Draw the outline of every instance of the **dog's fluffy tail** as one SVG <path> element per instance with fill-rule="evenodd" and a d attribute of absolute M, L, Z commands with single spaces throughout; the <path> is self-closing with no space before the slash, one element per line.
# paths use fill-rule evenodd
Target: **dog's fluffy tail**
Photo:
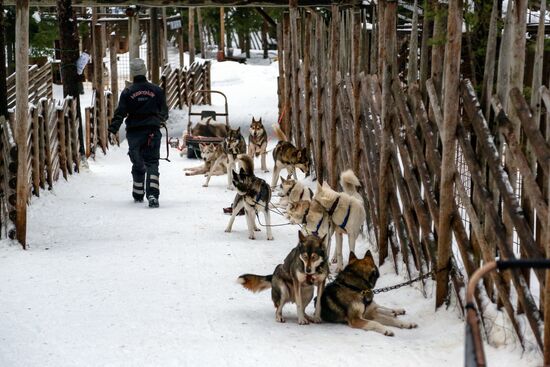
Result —
<path fill-rule="evenodd" d="M 263 276 L 251 274 L 242 274 L 237 280 L 243 287 L 255 293 L 263 291 L 271 288 L 272 275 Z"/>
<path fill-rule="evenodd" d="M 359 180 L 352 170 L 350 169 L 349 169 L 341 173 L 340 178 L 340 183 L 345 193 L 349 195 L 353 195 L 357 193 L 357 188 L 361 186 L 361 184 Z"/>
<path fill-rule="evenodd" d="M 273 126 L 273 130 L 276 136 L 279 141 L 288 141 L 288 138 L 279 126 L 278 124 L 274 124 Z"/>
<path fill-rule="evenodd" d="M 254 162 L 252 158 L 249 155 L 245 154 L 240 154 L 236 157 L 239 162 L 240 167 L 244 169 L 245 173 L 248 175 L 253 175 L 254 171 Z"/>

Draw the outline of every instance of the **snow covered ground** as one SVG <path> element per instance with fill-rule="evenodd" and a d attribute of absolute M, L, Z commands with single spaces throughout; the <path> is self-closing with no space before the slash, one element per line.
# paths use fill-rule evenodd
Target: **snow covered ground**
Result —
<path fill-rule="evenodd" d="M 153 209 L 132 202 L 130 166 L 125 141 L 120 148 L 111 148 L 107 156 L 98 156 L 84 172 L 56 185 L 54 190 L 34 199 L 29 207 L 28 230 L 29 250 L 24 252 L 14 242 L 0 241 L 0 367 L 123 366 L 457 366 L 463 365 L 464 324 L 455 305 L 434 313 L 433 284 L 429 282 L 426 289 L 428 298 L 424 298 L 418 285 L 378 295 L 377 303 L 407 309 L 406 319 L 418 323 L 419 329 L 396 330 L 393 338 L 337 325 L 326 324 L 298 326 L 294 305 L 288 305 L 284 311 L 288 323 L 276 324 L 269 292 L 253 294 L 244 290 L 236 282 L 237 275 L 247 272 L 269 274 L 297 242 L 297 226 L 274 227 L 275 241 L 266 241 L 264 230 L 255 241 L 248 240 L 244 218 L 237 217 L 233 233 L 223 232 L 229 216 L 222 214 L 222 208 L 230 205 L 235 192 L 225 190 L 225 177 L 214 177 L 209 188 L 202 188 L 203 176 L 185 177 L 181 169 L 200 163 L 179 157 L 172 149 L 172 163 L 161 161 L 161 208 Z M 231 122 L 244 126 L 252 116 L 261 117 L 269 124 L 277 119 L 276 80 L 278 66 L 248 66 L 231 63 L 213 63 L 213 89 L 220 89 L 229 95 Z M 542 359 L 536 351 L 522 352 L 511 331 L 504 328 L 501 332 L 505 341 L 499 349 L 487 346 L 486 351 L 491 366 L 535 366 Z M 382 267 L 378 287 L 403 281 L 405 277 L 395 275 L 390 263 Z M 179 135 L 186 124 L 185 112 L 174 113 L 170 123 L 171 136 Z M 362 255 L 369 245 L 361 239 L 358 252 Z M 274 223 L 284 223 L 282 217 L 274 217 Z"/>

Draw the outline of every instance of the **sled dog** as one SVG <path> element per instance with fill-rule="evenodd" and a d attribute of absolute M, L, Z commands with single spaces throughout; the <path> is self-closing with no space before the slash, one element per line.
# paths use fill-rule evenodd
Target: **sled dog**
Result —
<path fill-rule="evenodd" d="M 246 144 L 244 138 L 241 134 L 240 127 L 236 129 L 229 129 L 226 137 L 222 143 L 223 150 L 227 157 L 228 165 L 227 173 L 228 183 L 228 189 L 232 190 L 234 187 L 232 181 L 232 175 L 233 171 L 236 167 L 235 162 L 237 155 L 246 153 Z"/>
<path fill-rule="evenodd" d="M 266 165 L 267 145 L 267 132 L 262 123 L 262 118 L 255 120 L 253 116 L 250 127 L 249 136 L 248 149 L 248 153 L 252 158 L 257 157 L 261 155 L 261 170 L 264 172 L 269 172 Z"/>
<path fill-rule="evenodd" d="M 387 336 L 395 335 L 387 326 L 412 329 L 417 327 L 417 324 L 399 320 L 397 316 L 406 314 L 404 309 L 392 309 L 381 306 L 375 303 L 372 291 L 379 276 L 379 272 L 369 249 L 363 259 L 357 259 L 354 253 L 350 252 L 348 265 L 337 276 L 335 280 L 327 285 L 325 290 L 321 296 L 321 317 L 323 321 L 334 323 L 347 323 L 350 327 L 379 332 Z"/>
<path fill-rule="evenodd" d="M 204 174 L 211 171 L 211 170 L 219 156 L 223 154 L 223 152 L 220 145 L 212 144 L 201 143 L 199 146 L 201 152 L 201 156 L 204 162 L 201 166 L 184 168 L 185 174 L 187 176 L 199 175 Z M 212 175 L 221 175 L 226 173 L 225 167 L 217 167 L 217 169 L 212 172 Z"/>
<path fill-rule="evenodd" d="M 280 193 L 281 197 L 277 206 L 288 210 L 289 205 L 303 200 L 307 201 L 311 201 L 313 196 L 313 191 L 301 183 L 300 181 L 292 179 L 291 180 L 290 175 L 286 180 L 281 176 Z"/>
<path fill-rule="evenodd" d="M 285 304 L 291 302 L 297 303 L 298 324 L 303 325 L 313 322 L 317 323 L 321 321 L 322 306 L 320 302 L 322 298 L 325 282 L 329 272 L 323 246 L 323 239 L 313 235 L 304 235 L 298 231 L 299 243 L 286 257 L 283 264 L 278 264 L 272 275 L 261 276 L 250 274 L 241 275 L 237 281 L 247 289 L 256 292 L 271 288 L 272 300 L 276 308 L 275 319 L 279 322 L 286 322 L 282 314 L 282 310 Z M 313 297 L 314 285 L 317 289 L 316 311 L 313 317 L 306 314 L 305 309 Z"/>
<path fill-rule="evenodd" d="M 343 270 L 343 258 L 342 251 L 343 233 L 348 235 L 349 248 L 351 252 L 355 252 L 355 242 L 361 231 L 361 228 L 366 218 L 366 215 L 363 203 L 354 197 L 344 192 L 335 192 L 325 181 L 322 186 L 317 182 L 317 190 L 312 199 L 318 201 L 327 212 L 332 221 L 334 230 L 336 234 L 336 245 L 337 271 Z"/>
<path fill-rule="evenodd" d="M 271 199 L 271 190 L 268 184 L 262 179 L 250 172 L 246 172 L 244 167 L 241 167 L 240 172 L 233 172 L 233 184 L 237 191 L 232 207 L 232 214 L 225 231 L 230 233 L 237 213 L 243 208 L 245 209 L 245 216 L 247 220 L 249 239 L 255 239 L 255 231 L 259 231 L 256 226 L 256 219 L 255 217 L 257 212 L 263 212 L 266 224 L 267 240 L 273 240 L 271 228 L 271 222 L 269 208 L 269 203 Z M 242 155 L 242 159 L 248 158 L 251 162 L 251 158 L 247 155 Z"/>
<path fill-rule="evenodd" d="M 301 149 L 297 149 L 293 144 L 289 142 L 283 131 L 276 125 L 272 126 L 279 141 L 273 151 L 274 167 L 271 185 L 272 187 L 276 187 L 280 172 L 284 167 L 297 181 L 296 168 L 298 168 L 305 173 L 306 177 L 309 176 L 310 170 L 310 162 L 306 148 Z"/>
<path fill-rule="evenodd" d="M 327 211 L 317 201 L 314 200 L 310 201 L 299 201 L 296 203 L 291 203 L 288 208 L 287 213 L 290 222 L 294 224 L 302 224 L 302 231 L 306 234 L 313 234 L 318 236 L 324 238 L 325 252 L 326 257 L 329 259 L 331 247 L 331 238 L 334 232 L 333 225 Z"/>

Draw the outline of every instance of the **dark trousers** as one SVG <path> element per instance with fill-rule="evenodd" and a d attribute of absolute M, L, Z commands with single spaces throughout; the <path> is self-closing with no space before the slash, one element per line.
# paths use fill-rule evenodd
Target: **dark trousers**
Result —
<path fill-rule="evenodd" d="M 162 135 L 158 128 L 145 128 L 143 129 L 135 129 L 127 130 L 126 136 L 129 146 L 129 156 L 132 163 L 133 189 L 133 198 L 142 200 L 145 193 L 147 197 L 152 196 L 159 198 L 159 163 L 161 140 Z"/>

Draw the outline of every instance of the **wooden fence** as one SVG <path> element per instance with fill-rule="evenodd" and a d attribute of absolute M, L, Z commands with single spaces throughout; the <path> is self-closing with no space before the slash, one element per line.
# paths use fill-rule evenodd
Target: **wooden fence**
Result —
<path fill-rule="evenodd" d="M 406 67 L 401 66 L 386 73 L 379 57 L 378 26 L 371 30 L 364 27 L 367 23 L 379 25 L 369 12 L 352 9 L 342 10 L 333 5 L 331 16 L 315 11 L 300 11 L 291 7 L 278 31 L 280 69 L 279 88 L 280 114 L 284 116 L 282 127 L 298 146 L 307 147 L 313 161 L 318 181 L 327 180 L 335 189 L 339 172 L 352 167 L 361 180 L 369 230 L 382 265 L 390 255 L 396 272 L 404 271 L 409 278 L 434 270 L 445 269 L 437 275 L 438 280 L 453 289 L 444 291 L 444 300 L 454 296 L 463 311 L 465 282 L 480 265 L 496 258 L 511 259 L 522 257 L 543 259 L 549 240 L 548 187 L 550 163 L 550 131 L 537 120 L 518 88 L 508 89 L 509 107 L 505 110 L 496 95 L 491 101 L 492 111 L 489 117 L 485 116 L 472 83 L 466 78 L 453 87 L 459 90 L 458 125 L 454 136 L 456 158 L 451 168 L 454 179 L 454 193 L 450 199 L 442 194 L 441 185 L 445 164 L 443 159 L 445 135 L 441 79 L 435 74 L 424 83 L 415 78 L 405 83 Z M 525 333 L 521 326 L 524 317 L 539 347 L 545 350 L 542 335 L 544 328 L 542 310 L 550 307 L 548 287 L 543 271 L 534 271 L 535 279 L 530 279 L 529 272 L 509 271 L 493 274 L 477 288 L 476 299 L 482 318 L 487 305 L 494 302 L 502 306 L 523 346 Z M 451 203 L 450 226 L 453 244 L 447 259 L 439 247 L 442 202 L 449 199 Z M 542 101 L 541 121 L 550 122 L 550 92 L 543 86 L 540 90 Z M 383 39 L 387 46 L 389 60 L 392 38 L 385 35 Z M 532 293 L 540 285 L 541 295 Z M 393 29 L 393 43 L 397 39 Z"/>
<path fill-rule="evenodd" d="M 194 91 L 203 90 L 210 90 L 211 86 L 210 70 L 211 66 L 210 60 L 203 62 L 195 62 L 188 67 L 182 69 L 178 68 L 174 69 L 168 64 L 163 68 L 160 85 L 165 92 L 168 105 L 170 109 L 175 108 L 183 108 L 190 103 L 195 104 L 211 104 L 210 93 L 201 93 L 194 96 L 191 102 L 190 97 Z"/>
<path fill-rule="evenodd" d="M 29 128 L 27 141 L 29 149 L 27 164 L 29 183 L 29 193 L 35 196 L 40 196 L 40 190 L 51 189 L 61 174 L 66 180 L 69 175 L 79 171 L 80 161 L 79 153 L 78 126 L 76 114 L 76 101 L 71 98 L 66 98 L 60 106 L 53 100 L 42 99 L 39 104 L 31 107 L 29 113 Z M 17 159 L 17 148 L 14 135 L 15 127 L 15 113 L 11 112 L 8 120 L 0 119 L 1 130 L 0 143 L 0 199 L 2 230 L 0 234 L 15 239 L 15 228 L 13 224 L 15 220 L 16 207 Z"/>
<path fill-rule="evenodd" d="M 53 99 L 52 78 L 52 66 L 50 62 L 48 62 L 40 67 L 36 65 L 29 66 L 29 103 L 36 105 L 38 105 L 41 99 L 45 98 L 49 100 Z M 15 108 L 15 73 L 8 77 L 6 81 L 7 85 L 8 104 L 8 108 Z"/>

